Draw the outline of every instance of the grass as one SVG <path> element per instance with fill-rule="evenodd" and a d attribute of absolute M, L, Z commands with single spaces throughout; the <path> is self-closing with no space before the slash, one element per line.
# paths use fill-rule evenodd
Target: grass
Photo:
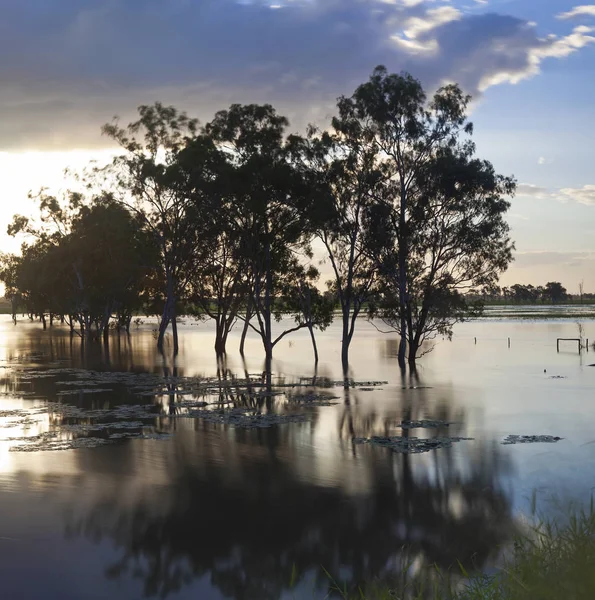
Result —
<path fill-rule="evenodd" d="M 400 576 L 390 583 L 371 583 L 364 587 L 350 590 L 339 584 L 327 573 L 331 583 L 328 597 L 350 600 L 578 600 L 595 600 L 595 512 L 592 500 L 588 510 L 573 510 L 560 520 L 543 520 L 516 538 L 502 565 L 494 575 L 470 575 L 459 562 L 451 573 L 444 573 L 436 568 L 425 569 L 412 578 L 409 574 L 411 565 L 407 565 Z"/>

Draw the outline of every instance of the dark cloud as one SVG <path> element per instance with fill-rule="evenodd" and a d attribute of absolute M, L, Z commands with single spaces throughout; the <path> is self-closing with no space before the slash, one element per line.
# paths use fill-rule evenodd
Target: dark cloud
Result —
<path fill-rule="evenodd" d="M 204 119 L 231 102 L 272 101 L 299 126 L 310 120 L 321 120 L 331 114 L 336 96 L 350 92 L 380 63 L 394 71 L 409 70 L 431 88 L 445 81 L 458 81 L 473 95 L 494 84 L 507 81 L 514 82 L 538 72 L 540 61 L 550 56 L 562 57 L 595 40 L 584 26 L 576 28 L 564 39 L 539 39 L 533 27 L 518 19 L 497 14 L 467 15 L 442 2 L 392 0 L 277 0 L 281 8 L 270 8 L 273 2 L 220 0 L 3 0 L 0 28 L 0 144 L 2 148 L 87 147 L 103 142 L 98 136 L 99 125 L 116 113 L 129 117 L 138 104 L 161 100 L 184 108 Z"/>

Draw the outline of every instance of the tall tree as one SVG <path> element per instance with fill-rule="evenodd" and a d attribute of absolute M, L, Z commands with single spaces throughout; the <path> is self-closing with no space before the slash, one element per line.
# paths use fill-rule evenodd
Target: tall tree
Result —
<path fill-rule="evenodd" d="M 273 348 L 284 336 L 306 325 L 297 323 L 274 338 L 272 329 L 275 315 L 279 315 L 275 303 L 283 287 L 283 279 L 291 279 L 296 254 L 309 255 L 309 237 L 304 216 L 309 198 L 308 188 L 301 174 L 293 165 L 292 151 L 296 145 L 293 138 L 286 138 L 287 118 L 278 115 L 271 105 L 232 105 L 229 110 L 220 111 L 205 128 L 205 132 L 227 153 L 234 167 L 232 186 L 246 236 L 243 251 L 248 259 L 251 284 L 250 299 L 257 325 L 248 323 L 260 336 L 264 347 L 268 373 L 271 365 Z"/>
<path fill-rule="evenodd" d="M 103 133 L 118 143 L 125 153 L 115 158 L 112 164 L 102 171 L 114 184 L 112 190 L 115 198 L 142 218 L 147 228 L 152 232 L 160 252 L 161 289 L 165 299 L 159 328 L 158 347 L 162 349 L 167 328 L 171 323 L 173 336 L 174 352 L 177 353 L 179 347 L 177 327 L 177 304 L 186 290 L 197 261 L 197 249 L 203 241 L 202 217 L 208 216 L 209 211 L 198 211 L 196 199 L 189 197 L 187 187 L 182 185 L 180 169 L 177 161 L 179 153 L 197 133 L 198 122 L 172 107 L 156 103 L 151 106 L 139 106 L 139 119 L 122 129 L 117 120 L 103 126 Z M 195 169 L 208 171 L 207 162 L 195 165 Z"/>
<path fill-rule="evenodd" d="M 509 205 L 502 198 L 514 191 L 514 180 L 496 175 L 489 163 L 474 158 L 474 145 L 464 137 L 472 133 L 473 128 L 466 115 L 469 98 L 455 85 L 448 85 L 438 90 L 429 103 L 420 82 L 409 75 L 389 74 L 384 67 L 377 67 L 368 82 L 358 87 L 352 97 L 339 99 L 339 117 L 355 129 L 361 129 L 390 170 L 391 202 L 380 202 L 370 220 L 380 229 L 373 240 L 380 268 L 389 287 L 398 292 L 398 305 L 389 310 L 391 322 L 400 335 L 399 360 L 404 363 L 409 342 L 409 360 L 414 361 L 421 342 L 427 333 L 448 331 L 453 318 L 458 321 L 466 309 L 460 292 L 462 288 L 490 283 L 498 271 L 506 267 L 511 258 L 511 245 L 503 216 Z M 378 246 L 378 236 L 388 242 L 383 249 Z M 481 260 L 492 256 L 488 266 L 482 267 Z"/>
<path fill-rule="evenodd" d="M 332 131 L 322 133 L 313 128 L 310 129 L 303 156 L 306 164 L 315 177 L 311 184 L 316 192 L 316 199 L 309 213 L 310 226 L 324 246 L 333 276 L 328 285 L 340 304 L 342 319 L 341 355 L 343 367 L 347 370 L 349 350 L 358 316 L 374 290 L 377 270 L 367 246 L 366 214 L 386 189 L 387 171 L 378 160 L 378 148 L 371 143 L 366 131 L 353 119 L 342 114 L 332 120 Z"/>

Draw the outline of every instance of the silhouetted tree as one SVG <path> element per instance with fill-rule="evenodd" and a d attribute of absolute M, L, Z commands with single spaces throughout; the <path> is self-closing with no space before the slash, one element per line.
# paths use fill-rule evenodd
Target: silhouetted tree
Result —
<path fill-rule="evenodd" d="M 200 217 L 208 216 L 209 212 L 197 210 L 196 198 L 189 197 L 187 187 L 181 184 L 179 166 L 177 162 L 178 154 L 197 133 L 197 122 L 174 108 L 155 103 L 151 106 L 139 106 L 139 119 L 125 128 L 121 128 L 117 120 L 103 126 L 103 133 L 118 143 L 126 153 L 115 158 L 112 164 L 102 172 L 113 185 L 112 191 L 116 199 L 138 215 L 155 238 L 160 254 L 160 285 L 165 300 L 159 328 L 158 347 L 163 348 L 164 338 L 168 325 L 172 325 L 174 352 L 179 348 L 176 314 L 179 299 L 184 294 L 197 262 L 197 248 L 201 247 L 204 233 Z M 203 164 L 195 166 L 204 171 L 208 170 L 208 166 Z"/>
<path fill-rule="evenodd" d="M 249 301 L 258 325 L 249 320 L 249 325 L 261 338 L 265 351 L 268 373 L 274 346 L 288 334 L 307 325 L 299 323 L 273 337 L 272 326 L 277 311 L 275 304 L 286 281 L 291 281 L 295 272 L 297 252 L 309 257 L 309 236 L 304 215 L 309 197 L 307 185 L 301 174 L 292 164 L 292 151 L 297 143 L 291 138 L 286 138 L 287 119 L 277 114 L 271 105 L 232 105 L 229 110 L 220 111 L 205 128 L 206 133 L 227 152 L 234 167 L 233 190 L 242 212 L 246 238 L 243 248 L 248 261 L 251 286 Z"/>
<path fill-rule="evenodd" d="M 559 282 L 547 282 L 544 289 L 544 294 L 550 299 L 553 304 L 559 303 L 563 301 L 567 298 L 567 291 L 565 287 Z"/>
<path fill-rule="evenodd" d="M 332 131 L 321 133 L 314 128 L 310 129 L 303 157 L 315 176 L 317 196 L 309 215 L 315 235 L 321 240 L 332 268 L 333 278 L 328 283 L 328 287 L 338 300 L 341 309 L 342 325 L 341 357 L 344 368 L 348 365 L 349 348 L 355 329 L 355 325 L 364 305 L 373 292 L 377 274 L 377 268 L 369 252 L 365 220 L 366 213 L 386 188 L 387 172 L 378 162 L 378 149 L 371 142 L 366 131 L 346 115 L 342 113 L 332 121 Z"/>
<path fill-rule="evenodd" d="M 401 336 L 399 360 L 404 362 L 407 344 L 409 361 L 414 363 L 422 342 L 438 334 L 449 335 L 453 325 L 471 310 L 461 292 L 496 282 L 498 274 L 512 259 L 508 227 L 503 217 L 510 204 L 503 199 L 515 191 L 514 180 L 496 174 L 491 164 L 474 157 L 475 146 L 463 136 L 472 134 L 472 125 L 467 121 L 466 110 L 470 99 L 454 84 L 439 89 L 429 104 L 420 82 L 409 75 L 388 74 L 384 67 L 377 67 L 368 82 L 360 86 L 350 98 L 340 98 L 339 105 L 340 117 L 352 127 L 363 131 L 390 170 L 391 194 L 388 201 L 383 198 L 371 210 L 372 248 L 383 278 L 382 309 L 379 313 Z"/>

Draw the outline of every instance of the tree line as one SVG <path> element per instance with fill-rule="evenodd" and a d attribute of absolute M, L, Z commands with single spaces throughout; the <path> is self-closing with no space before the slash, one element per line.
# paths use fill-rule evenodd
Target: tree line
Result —
<path fill-rule="evenodd" d="M 26 234 L 20 255 L 4 255 L 0 276 L 14 305 L 46 322 L 58 318 L 84 339 L 107 336 L 110 327 L 129 329 L 133 314 L 159 314 L 158 347 L 163 348 L 166 331 L 171 327 L 175 353 L 178 349 L 177 322 L 181 314 L 214 319 L 216 353 L 225 353 L 231 328 L 242 327 L 241 352 L 249 329 L 260 335 L 268 366 L 279 341 L 298 329 L 309 329 L 317 359 L 315 331 L 327 328 L 337 311 L 342 323 L 342 363 L 348 365 L 349 349 L 359 316 L 367 316 L 400 336 L 399 361 L 415 362 L 436 335 L 451 336 L 453 324 L 481 311 L 481 300 L 468 293 L 493 286 L 512 259 L 513 244 L 504 218 L 516 186 L 515 179 L 497 174 L 490 162 L 477 158 L 467 111 L 470 100 L 457 85 L 444 85 L 429 100 L 420 83 L 409 74 L 391 74 L 382 66 L 350 96 L 339 97 L 330 128 L 309 127 L 301 134 L 289 132 L 289 122 L 270 105 L 233 105 L 203 125 L 174 108 L 157 103 L 140 107 L 138 119 L 124 128 L 117 119 L 103 127 L 103 131 L 121 150 L 109 165 L 91 167 L 81 176 L 82 190 L 58 197 L 43 190 L 36 196 L 40 214 L 34 219 L 16 215 L 8 229 L 11 235 Z M 328 282 L 320 282 L 320 269 L 311 247 L 315 240 L 324 250 L 324 260 L 332 275 Z"/>
<path fill-rule="evenodd" d="M 566 288 L 559 282 L 548 282 L 544 285 L 534 286 L 531 284 L 514 284 L 508 287 L 490 286 L 483 289 L 480 295 L 484 302 L 501 303 L 534 304 L 558 304 L 569 300 L 573 297 L 568 293 Z M 580 295 L 581 302 L 584 299 L 589 299 L 593 295 L 584 293 Z"/>

